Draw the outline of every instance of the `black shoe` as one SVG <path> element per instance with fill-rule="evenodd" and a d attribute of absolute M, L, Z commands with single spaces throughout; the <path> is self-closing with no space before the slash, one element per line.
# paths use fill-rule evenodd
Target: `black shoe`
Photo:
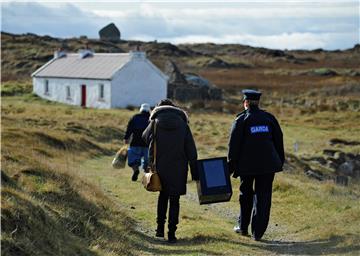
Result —
<path fill-rule="evenodd" d="M 133 174 L 131 179 L 133 180 L 131 181 L 137 181 L 139 173 L 139 170 L 135 170 Z"/>
<path fill-rule="evenodd" d="M 177 239 L 178 238 L 174 237 L 170 239 L 168 239 L 168 243 L 174 244 L 177 243 Z"/>
<path fill-rule="evenodd" d="M 168 243 L 176 243 L 177 242 L 177 238 L 175 237 L 175 233 L 170 233 L 169 231 L 168 236 Z"/>
<path fill-rule="evenodd" d="M 252 239 L 255 241 L 261 241 L 261 238 L 254 235 L 252 235 Z"/>
<path fill-rule="evenodd" d="M 158 225 L 158 228 L 156 230 L 156 235 L 154 236 L 164 238 L 164 227 L 159 227 Z"/>
<path fill-rule="evenodd" d="M 243 230 L 239 227 L 241 226 L 236 226 L 233 228 L 234 232 L 241 234 L 243 236 L 248 236 L 248 232 L 245 230 Z"/>

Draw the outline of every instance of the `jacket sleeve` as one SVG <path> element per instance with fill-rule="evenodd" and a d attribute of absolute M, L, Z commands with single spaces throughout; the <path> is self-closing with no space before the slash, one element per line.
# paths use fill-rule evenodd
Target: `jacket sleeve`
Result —
<path fill-rule="evenodd" d="M 153 127 L 154 120 L 152 120 L 148 125 L 144 131 L 142 135 L 142 138 L 146 144 L 146 145 L 150 146 L 149 145 L 152 139 Z"/>
<path fill-rule="evenodd" d="M 124 139 L 127 140 L 129 139 L 134 130 L 134 117 L 133 117 L 129 120 L 125 134 Z"/>
<path fill-rule="evenodd" d="M 193 180 L 199 180 L 199 177 L 197 167 L 197 151 L 194 139 L 193 138 L 191 131 L 188 125 L 186 125 L 186 129 L 185 146 L 185 151 L 187 159 L 189 163 L 192 179 Z"/>
<path fill-rule="evenodd" d="M 230 173 L 233 173 L 238 166 L 238 160 L 240 153 L 240 146 L 241 142 L 243 139 L 243 121 L 240 119 L 238 119 L 233 122 L 230 134 L 229 143 L 228 159 L 229 169 Z"/>
<path fill-rule="evenodd" d="M 154 162 L 154 149 L 153 132 L 153 128 L 155 121 L 156 120 L 152 120 L 142 134 L 142 138 L 148 147 L 149 149 L 148 155 L 149 161 L 149 166 L 151 166 Z"/>
<path fill-rule="evenodd" d="M 278 122 L 275 117 L 272 116 L 273 122 L 273 139 L 275 148 L 282 162 L 282 164 L 284 164 L 285 158 L 283 140 L 283 134 L 280 126 Z"/>

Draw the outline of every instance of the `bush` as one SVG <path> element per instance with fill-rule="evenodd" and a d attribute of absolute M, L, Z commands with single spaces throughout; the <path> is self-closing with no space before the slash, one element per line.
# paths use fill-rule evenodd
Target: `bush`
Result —
<path fill-rule="evenodd" d="M 10 82 L 6 82 L 1 85 L 1 95 L 4 96 L 14 96 L 19 95 L 28 94 L 32 92 L 32 84 L 29 82 L 22 82 L 8 81 Z"/>
<path fill-rule="evenodd" d="M 319 69 L 315 69 L 310 72 L 314 75 L 321 76 L 333 76 L 337 75 L 337 72 L 333 70 L 326 68 L 317 68 Z"/>

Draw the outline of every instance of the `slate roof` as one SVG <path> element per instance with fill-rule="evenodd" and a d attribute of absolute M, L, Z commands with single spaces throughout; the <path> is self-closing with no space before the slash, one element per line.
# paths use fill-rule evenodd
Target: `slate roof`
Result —
<path fill-rule="evenodd" d="M 93 56 L 89 56 L 85 58 L 80 58 L 80 54 L 68 54 L 64 57 L 53 59 L 40 68 L 32 74 L 32 76 L 39 77 L 73 78 L 88 79 L 99 79 L 110 80 L 116 72 L 132 59 L 129 53 L 94 53 Z"/>

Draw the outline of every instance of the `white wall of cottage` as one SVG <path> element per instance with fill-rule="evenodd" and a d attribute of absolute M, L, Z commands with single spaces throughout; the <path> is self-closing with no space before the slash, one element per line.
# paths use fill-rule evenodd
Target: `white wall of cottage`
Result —
<path fill-rule="evenodd" d="M 57 78 L 53 78 L 33 77 L 33 92 L 40 97 L 51 101 L 55 101 L 67 104 L 81 106 L 81 101 L 82 85 L 86 85 L 86 107 L 95 108 L 111 108 L 111 82 L 107 80 L 76 79 Z M 104 84 L 104 98 L 100 98 L 100 84 Z M 49 91 L 46 95 L 45 90 L 46 79 L 48 82 L 48 87 Z M 68 97 L 67 92 L 67 87 L 70 87 L 70 97 Z"/>

